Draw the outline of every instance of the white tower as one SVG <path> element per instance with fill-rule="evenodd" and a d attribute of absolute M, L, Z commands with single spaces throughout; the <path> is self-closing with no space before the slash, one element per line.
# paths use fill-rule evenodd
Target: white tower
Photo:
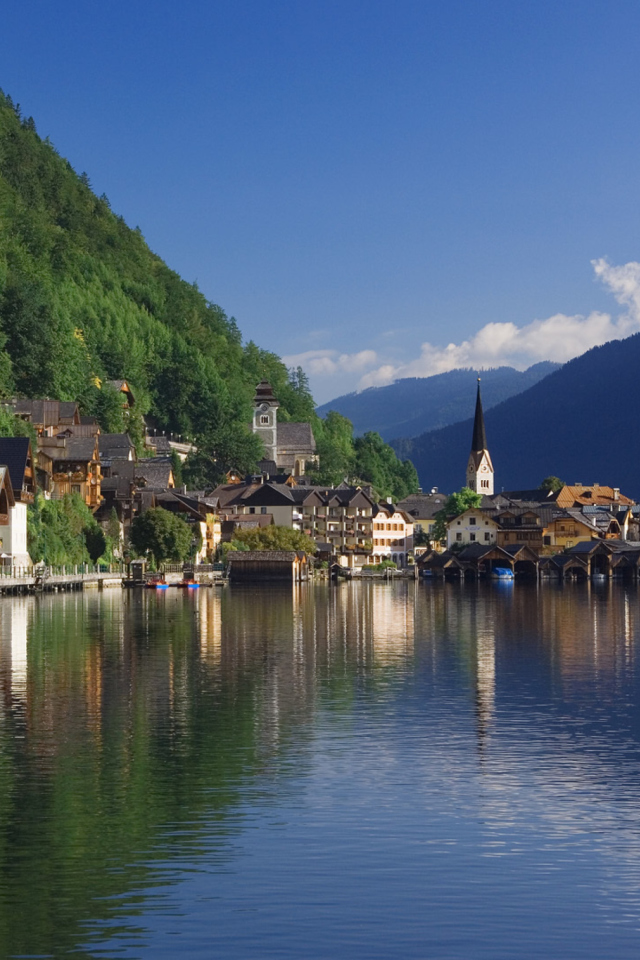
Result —
<path fill-rule="evenodd" d="M 258 384 L 254 398 L 253 431 L 263 442 L 265 453 L 265 459 L 277 462 L 277 410 L 279 403 L 275 397 L 271 385 L 264 379 Z"/>
<path fill-rule="evenodd" d="M 492 496 L 494 492 L 494 470 L 487 446 L 486 434 L 483 413 L 480 391 L 480 378 L 478 378 L 477 398 L 471 451 L 468 462 L 466 476 L 466 485 L 475 492 L 487 496 Z"/>

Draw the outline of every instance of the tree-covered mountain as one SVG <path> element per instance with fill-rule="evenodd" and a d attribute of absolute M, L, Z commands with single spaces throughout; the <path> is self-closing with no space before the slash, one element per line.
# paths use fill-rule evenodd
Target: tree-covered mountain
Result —
<path fill-rule="evenodd" d="M 355 435 L 359 435 L 371 430 L 376 431 L 386 440 L 402 437 L 411 437 L 460 421 L 473 414 L 476 393 L 470 385 L 479 375 L 482 379 L 485 408 L 489 408 L 528 388 L 558 368 L 558 364 L 545 361 L 536 364 L 522 372 L 506 366 L 486 370 L 458 369 L 425 378 L 404 378 L 384 387 L 373 387 L 358 393 L 343 395 L 319 407 L 316 412 L 323 417 L 331 410 L 339 412 L 353 423 Z"/>
<path fill-rule="evenodd" d="M 640 405 L 640 333 L 621 341 L 612 341 L 569 362 L 537 384 L 488 411 L 485 416 L 487 440 L 495 471 L 495 490 L 530 489 L 550 475 L 561 477 L 565 482 L 597 483 L 620 487 L 625 494 L 640 500 L 640 431 L 633 411 Z M 395 441 L 393 445 L 402 456 L 411 456 L 424 487 L 435 485 L 447 492 L 463 487 L 474 422 L 470 419 L 410 440 Z M 470 374 L 469 391 L 473 393 L 475 385 Z"/>
<path fill-rule="evenodd" d="M 104 382 L 124 378 L 134 387 L 137 412 L 150 413 L 161 428 L 196 439 L 201 455 L 190 476 L 215 482 L 228 465 L 247 472 L 263 454 L 262 445 L 249 429 L 255 385 L 264 377 L 270 381 L 280 402 L 279 419 L 312 422 L 322 444 L 323 432 L 303 371 L 289 372 L 278 356 L 251 343 L 244 343 L 235 320 L 205 298 L 196 285 L 185 282 L 149 249 L 139 229 L 132 230 L 111 208 L 107 197 L 93 194 L 87 174 L 78 175 L 47 139 L 41 139 L 32 118 L 22 118 L 20 108 L 0 91 L 0 398 L 15 395 L 80 400 L 83 411 L 108 420 L 109 397 Z M 380 493 L 404 496 L 408 471 L 387 447 L 384 454 L 397 465 L 399 483 Z M 356 451 L 351 433 L 347 441 Z"/>

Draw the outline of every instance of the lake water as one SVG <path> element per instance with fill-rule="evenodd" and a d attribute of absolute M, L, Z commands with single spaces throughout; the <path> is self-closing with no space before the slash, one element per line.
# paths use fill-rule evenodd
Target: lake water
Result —
<path fill-rule="evenodd" d="M 635 585 L 415 584 L 402 582 L 129 592 L 115 591 L 0 600 L 0 957 L 159 958 L 417 958 L 421 960 L 636 959 L 640 951 L 640 593 Z"/>

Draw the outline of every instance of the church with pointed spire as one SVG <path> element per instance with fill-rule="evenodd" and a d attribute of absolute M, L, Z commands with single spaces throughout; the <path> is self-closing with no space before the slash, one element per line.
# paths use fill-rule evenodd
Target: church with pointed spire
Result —
<path fill-rule="evenodd" d="M 466 476 L 466 486 L 475 492 L 483 495 L 490 496 L 494 495 L 494 470 L 488 449 L 480 389 L 480 378 L 478 378 L 477 396 L 471 450 L 468 462 Z"/>

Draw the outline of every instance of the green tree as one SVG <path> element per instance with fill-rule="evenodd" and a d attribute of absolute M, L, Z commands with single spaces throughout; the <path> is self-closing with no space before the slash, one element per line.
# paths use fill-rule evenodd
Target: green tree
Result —
<path fill-rule="evenodd" d="M 183 476 L 186 483 L 193 488 L 213 487 L 224 481 L 226 474 L 232 469 L 238 470 L 242 475 L 255 472 L 257 461 L 264 456 L 262 441 L 243 424 L 226 424 L 218 425 L 199 439 L 197 453 L 189 455 L 183 466 Z"/>
<path fill-rule="evenodd" d="M 45 500 L 40 494 L 36 498 L 35 503 L 28 508 L 28 547 L 31 558 L 35 563 L 44 560 L 48 564 L 56 565 L 95 562 L 104 554 L 106 542 L 103 532 L 81 496 L 77 494 L 67 494 L 60 500 Z"/>
<path fill-rule="evenodd" d="M 551 475 L 542 480 L 538 489 L 556 492 L 560 491 L 565 485 L 564 481 L 553 475 Z"/>
<path fill-rule="evenodd" d="M 160 508 L 152 508 L 135 518 L 131 526 L 130 535 L 131 545 L 139 555 L 150 553 L 156 563 L 167 561 L 181 562 L 190 556 L 192 541 L 192 531 L 189 525 L 177 515 Z"/>
<path fill-rule="evenodd" d="M 95 563 L 103 556 L 107 547 L 107 543 L 105 535 L 98 523 L 84 530 L 84 535 L 87 551 L 92 562 Z"/>
<path fill-rule="evenodd" d="M 468 509 L 479 506 L 482 501 L 482 495 L 476 493 L 466 486 L 459 491 L 451 494 L 447 499 L 443 508 L 435 514 L 435 521 L 432 531 L 432 541 L 438 543 L 446 542 L 446 523 L 462 514 Z"/>
<path fill-rule="evenodd" d="M 317 549 L 315 542 L 301 532 L 288 527 L 272 525 L 256 529 L 239 531 L 235 535 L 235 539 L 240 543 L 244 544 L 251 550 L 262 550 L 303 551 L 311 556 Z"/>
<path fill-rule="evenodd" d="M 419 482 L 415 469 L 410 460 L 400 461 L 391 447 L 383 441 L 378 433 L 368 432 L 354 441 L 356 476 L 361 480 L 372 485 L 379 496 L 384 497 L 390 496 L 395 500 L 400 500 L 412 493 L 417 491 Z"/>

